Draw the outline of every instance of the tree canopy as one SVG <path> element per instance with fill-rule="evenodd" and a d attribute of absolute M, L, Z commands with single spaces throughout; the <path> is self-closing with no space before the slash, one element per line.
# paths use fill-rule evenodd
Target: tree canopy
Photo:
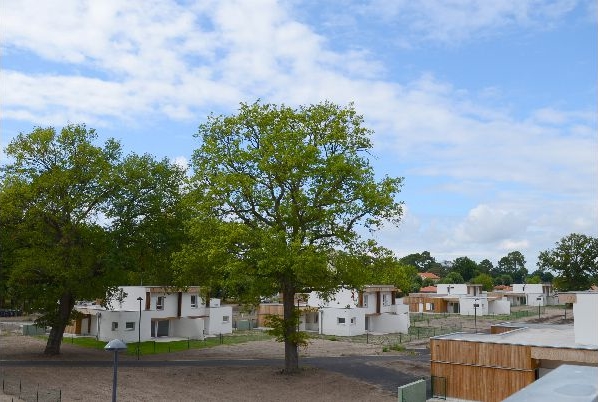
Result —
<path fill-rule="evenodd" d="M 187 225 L 191 240 L 174 259 L 182 276 L 209 277 L 227 282 L 225 286 L 255 297 L 281 292 L 283 296 L 284 315 L 282 337 L 285 342 L 285 370 L 292 373 L 298 369 L 297 330 L 293 318 L 295 293 L 314 291 L 330 293 L 342 286 L 360 288 L 366 279 L 362 256 L 370 255 L 375 243 L 364 240 L 366 234 L 387 222 L 398 223 L 402 214 L 402 204 L 396 200 L 403 179 L 387 177 L 377 180 L 367 157 L 372 147 L 370 139 L 372 132 L 363 126 L 363 119 L 351 106 L 341 107 L 328 102 L 296 108 L 258 103 L 242 104 L 237 114 L 229 116 L 211 116 L 199 128 L 200 148 L 193 153 L 192 163 L 195 173 L 191 181 L 193 192 L 189 200 L 199 216 Z"/>
<path fill-rule="evenodd" d="M 543 251 L 540 253 L 537 265 L 540 271 L 545 271 L 550 270 L 555 272 L 556 276 L 554 280 L 555 287 L 560 291 L 588 290 L 592 284 L 598 284 L 598 239 L 593 237 L 582 234 L 573 233 L 565 237 L 555 244 L 555 248 Z"/>
<path fill-rule="evenodd" d="M 117 285 L 127 282 L 126 270 L 137 270 L 137 261 L 127 261 L 123 256 L 130 255 L 130 251 L 124 252 L 125 247 L 118 247 L 119 242 L 131 244 L 129 236 L 139 235 L 143 231 L 135 230 L 160 215 L 165 204 L 162 196 L 158 196 L 167 185 L 160 186 L 162 179 L 143 184 L 133 178 L 150 175 L 152 170 L 166 163 L 154 163 L 151 159 L 132 156 L 123 159 L 120 144 L 111 138 L 102 145 L 96 145 L 97 133 L 83 125 L 68 125 L 58 132 L 53 128 L 36 128 L 30 133 L 18 135 L 6 148 L 6 153 L 12 162 L 1 168 L 0 192 L 2 240 L 8 251 L 3 263 L 8 272 L 8 286 L 13 295 L 26 302 L 29 310 L 40 312 L 39 324 L 52 327 L 44 353 L 58 355 L 64 330 L 71 318 L 75 301 L 103 298 Z M 146 244 L 145 251 L 156 244 Z M 118 238 L 114 235 L 117 227 L 120 232 Z"/>

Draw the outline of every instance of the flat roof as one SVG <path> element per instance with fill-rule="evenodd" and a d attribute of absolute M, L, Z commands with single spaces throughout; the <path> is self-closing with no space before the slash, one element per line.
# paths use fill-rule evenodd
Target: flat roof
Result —
<path fill-rule="evenodd" d="M 477 333 L 454 333 L 433 337 L 430 339 L 443 339 L 475 342 L 507 344 L 543 347 L 568 348 L 573 349 L 598 350 L 598 345 L 587 345 L 575 343 L 574 328 L 573 324 L 535 324 L 525 323 L 524 325 L 516 323 L 504 323 L 500 325 L 508 327 L 512 326 L 513 330 L 499 334 Z"/>
<path fill-rule="evenodd" d="M 571 402 L 593 402 L 598 401 L 598 367 L 571 365 L 561 365 L 536 381 L 525 387 L 504 400 L 504 402 L 543 402 L 548 401 Z"/>

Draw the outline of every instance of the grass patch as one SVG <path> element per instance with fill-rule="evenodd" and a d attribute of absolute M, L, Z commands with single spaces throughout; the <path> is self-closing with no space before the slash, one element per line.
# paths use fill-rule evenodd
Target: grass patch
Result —
<path fill-rule="evenodd" d="M 183 340 L 167 342 L 146 341 L 139 343 L 130 341 L 127 345 L 127 354 L 132 355 L 137 355 L 138 346 L 141 355 L 146 355 L 166 353 L 181 351 L 191 349 L 199 349 L 212 347 L 224 344 L 235 344 L 272 339 L 272 337 L 264 332 L 260 331 L 237 331 L 236 333 L 219 336 L 206 338 L 203 340 Z M 102 349 L 106 346 L 107 342 L 103 341 L 99 341 L 94 338 L 88 337 L 75 337 L 73 338 L 63 338 L 63 343 L 69 343 L 83 347 L 95 349 Z"/>

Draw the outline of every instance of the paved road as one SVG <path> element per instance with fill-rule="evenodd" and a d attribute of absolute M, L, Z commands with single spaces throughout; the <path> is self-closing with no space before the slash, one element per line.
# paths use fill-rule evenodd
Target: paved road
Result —
<path fill-rule="evenodd" d="M 420 379 L 414 375 L 379 366 L 371 363 L 404 360 L 425 362 L 429 361 L 429 351 L 418 351 L 411 355 L 365 356 L 324 357 L 305 357 L 300 359 L 300 365 L 304 367 L 314 367 L 335 372 L 380 386 L 384 389 L 395 392 L 398 386 Z M 161 367 L 192 366 L 201 367 L 260 366 L 277 366 L 282 368 L 284 364 L 283 359 L 216 359 L 194 360 L 142 360 L 134 360 L 124 359 L 119 361 L 119 366 L 134 367 Z M 38 360 L 26 361 L 0 360 L 0 368 L 9 367 L 112 367 L 113 360 L 81 361 L 48 361 Z"/>

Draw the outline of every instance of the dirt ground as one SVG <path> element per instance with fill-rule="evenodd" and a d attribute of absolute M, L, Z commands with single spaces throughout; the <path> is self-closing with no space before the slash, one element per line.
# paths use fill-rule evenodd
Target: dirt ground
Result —
<path fill-rule="evenodd" d="M 280 373 L 280 367 L 266 366 L 238 367 L 203 367 L 191 366 L 157 367 L 122 367 L 118 369 L 118 400 L 134 402 L 141 401 L 300 401 L 396 401 L 396 395 L 371 384 L 333 372 L 308 367 L 296 376 L 287 376 Z M 17 335 L 18 331 L 5 326 L 0 327 L 0 377 L 9 380 L 19 380 L 28 387 L 43 389 L 61 389 L 63 401 L 106 401 L 112 398 L 112 367 L 2 367 L 2 360 L 59 360 L 66 361 L 89 360 L 101 360 L 112 361 L 112 356 L 103 351 L 84 348 L 64 343 L 61 356 L 47 357 L 43 355 L 45 341 L 33 337 Z M 309 348 L 300 351 L 301 357 L 316 356 L 359 356 L 381 354 L 397 354 L 397 359 L 390 362 L 376 363 L 389 368 L 421 377 L 429 377 L 429 362 L 420 362 L 400 359 L 401 352 L 383 352 L 381 345 L 312 339 Z M 266 359 L 270 358 L 281 359 L 285 353 L 283 345 L 274 341 L 257 341 L 243 344 L 217 346 L 212 348 L 191 350 L 163 355 L 144 356 L 143 360 Z M 518 321 L 562 323 L 563 309 L 546 310 L 540 320 L 535 316 L 524 317 Z M 477 329 L 481 331 L 488 329 L 495 320 L 477 317 Z M 424 339 L 407 344 L 411 348 L 426 348 L 429 340 Z M 0 391 L 0 401 L 18 401 L 14 396 L 2 396 Z M 472 320 L 468 317 L 462 327 L 465 331 Z M 436 321 L 441 325 L 447 325 L 445 319 Z M 122 355 L 121 360 L 135 358 Z M 448 319 L 464 319 L 457 316 Z M 567 322 L 572 322 L 569 314 Z"/>
<path fill-rule="evenodd" d="M 120 367 L 118 373 L 118 401 L 125 401 L 297 401 L 302 400 L 325 401 L 396 401 L 396 396 L 373 385 L 338 374 L 317 369 L 305 369 L 299 375 L 287 376 L 280 373 L 280 367 L 267 366 L 247 367 L 178 367 Z M 112 367 L 91 368 L 83 367 L 2 367 L 0 362 L 0 376 L 11 379 L 18 379 L 40 389 L 61 389 L 63 401 L 106 401 L 112 398 Z M 0 338 L 0 360 L 103 360 L 112 361 L 112 356 L 101 350 L 87 349 L 64 343 L 61 356 L 49 358 L 43 355 L 44 340 L 27 336 L 3 334 Z M 156 359 L 169 360 L 280 358 L 284 355 L 283 346 L 275 341 L 258 341 L 243 344 L 218 346 L 214 348 L 191 350 L 163 355 L 143 356 L 144 360 Z M 301 356 L 338 356 L 376 354 L 382 352 L 379 346 L 319 340 L 313 340 L 310 346 L 302 352 Z M 421 373 L 429 372 L 429 367 L 419 367 Z M 132 357 L 121 356 L 121 361 Z"/>

